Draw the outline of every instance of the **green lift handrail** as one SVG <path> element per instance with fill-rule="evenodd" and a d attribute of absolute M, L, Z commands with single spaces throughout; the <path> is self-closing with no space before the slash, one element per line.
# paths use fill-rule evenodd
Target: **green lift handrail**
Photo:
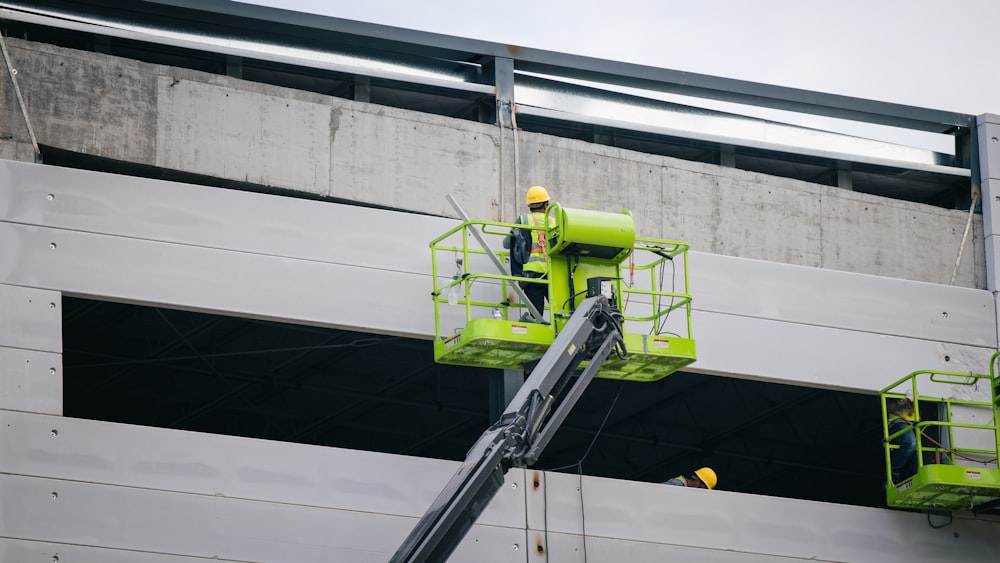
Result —
<path fill-rule="evenodd" d="M 509 255 L 501 243 L 513 228 L 526 228 L 512 223 L 476 220 L 464 221 L 431 241 L 435 327 L 434 353 L 438 363 L 505 369 L 521 369 L 542 357 L 581 300 L 597 287 L 611 296 L 624 316 L 626 358 L 610 357 L 602 366 L 596 377 L 653 382 L 696 361 L 695 341 L 692 337 L 690 280 L 688 273 L 688 243 L 635 237 L 632 214 L 573 209 L 554 204 L 548 210 L 545 223 L 536 228 L 545 234 L 549 275 L 546 279 L 525 278 L 498 271 L 485 250 L 469 239 L 485 239 L 492 252 L 509 265 Z M 512 285 L 520 282 L 543 284 L 549 290 L 545 324 L 519 321 L 525 306 L 512 300 Z"/>
<path fill-rule="evenodd" d="M 1000 451 L 1000 379 L 995 372 L 999 351 L 990 358 L 989 374 L 923 370 L 912 373 L 880 391 L 886 472 L 886 497 L 888 506 L 894 507 L 927 510 L 980 512 L 1000 506 L 1000 470 L 997 459 Z M 916 433 L 916 452 L 917 470 L 914 475 L 901 477 L 900 482 L 892 482 L 891 457 L 899 446 L 892 443 L 899 435 L 911 431 Z M 909 398 L 914 405 L 913 414 L 909 419 L 912 426 L 890 434 L 887 400 Z M 962 416 L 980 419 L 975 422 L 962 422 Z M 930 411 L 935 411 L 933 416 L 923 415 Z M 948 396 L 963 393 L 966 397 Z"/>

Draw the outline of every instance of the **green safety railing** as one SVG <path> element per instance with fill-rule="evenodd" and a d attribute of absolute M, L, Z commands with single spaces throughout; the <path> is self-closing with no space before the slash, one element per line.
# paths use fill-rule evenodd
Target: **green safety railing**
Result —
<path fill-rule="evenodd" d="M 1000 381 L 995 372 L 1000 353 L 994 353 L 990 360 L 989 374 L 926 370 L 912 372 L 882 390 L 881 399 L 884 457 L 887 479 L 887 499 L 890 506 L 954 510 L 974 510 L 977 504 L 994 504 L 1000 497 L 1000 471 L 997 464 L 1000 451 L 1000 398 Z M 915 432 L 917 474 L 901 476 L 899 483 L 892 481 L 892 453 L 900 447 L 891 441 L 910 431 Z M 890 414 L 887 408 L 887 400 L 909 398 L 914 406 L 912 416 L 906 418 L 911 425 L 890 434 Z M 983 396 L 983 400 L 950 398 L 926 391 L 943 385 L 972 388 Z M 957 422 L 953 418 L 954 407 L 971 407 L 991 415 L 991 419 L 982 423 Z M 992 444 L 963 445 L 962 440 L 956 440 L 956 431 L 962 429 L 992 435 Z M 921 410 L 934 406 L 943 420 L 921 418 Z"/>
<path fill-rule="evenodd" d="M 525 304 L 508 301 L 512 285 L 523 282 L 549 285 L 548 278 L 530 278 L 501 273 L 488 260 L 488 253 L 477 244 L 469 230 L 474 229 L 495 241 L 507 236 L 512 228 L 533 228 L 520 224 L 480 220 L 471 220 L 459 224 L 430 242 L 432 258 L 432 296 L 434 305 L 436 337 L 443 338 L 451 335 L 442 333 L 441 308 L 447 306 L 462 306 L 466 324 L 475 318 L 488 317 L 496 311 L 504 320 L 525 310 Z M 653 333 L 658 335 L 664 327 L 664 320 L 677 309 L 684 310 L 686 338 L 692 338 L 690 281 L 688 271 L 688 244 L 683 242 L 636 237 L 633 255 L 619 269 L 647 276 L 650 289 L 639 289 L 624 279 L 624 271 L 615 284 L 624 313 L 627 331 L 629 322 L 653 323 Z M 681 275 L 680 286 L 667 290 L 662 288 L 663 270 L 668 264 L 673 269 L 672 276 Z M 493 251 L 509 272 L 509 251 Z M 653 256 L 650 262 L 635 264 L 636 254 Z M 475 258 L 486 271 L 473 271 L 470 266 Z M 632 301 L 631 296 L 644 296 L 649 302 Z M 648 308 L 649 314 L 629 314 L 641 308 Z M 450 265 L 456 268 L 449 274 L 445 271 Z M 547 224 L 535 228 L 539 230 L 547 229 Z M 492 294 L 496 298 L 486 298 Z"/>
<path fill-rule="evenodd" d="M 691 313 L 692 297 L 690 291 L 690 283 L 688 269 L 688 252 L 690 245 L 684 242 L 643 238 L 637 237 L 633 254 L 629 259 L 629 279 L 632 273 L 637 272 L 641 275 L 648 273 L 650 288 L 663 287 L 663 269 L 669 264 L 672 270 L 672 278 L 677 272 L 676 259 L 681 259 L 682 285 L 679 292 L 673 287 L 671 292 L 660 289 L 643 290 L 635 288 L 633 283 L 624 283 L 624 273 L 620 293 L 623 297 L 623 307 L 625 322 L 652 322 L 654 327 L 653 334 L 662 334 L 664 326 L 664 322 L 672 312 L 678 309 L 684 309 L 686 318 L 686 329 L 688 337 L 692 334 Z M 648 296 L 651 300 L 651 313 L 647 315 L 630 315 L 628 306 L 632 295 Z M 635 265 L 637 255 L 650 254 L 656 257 L 652 262 Z M 663 305 L 669 298 L 669 304 Z"/>
<path fill-rule="evenodd" d="M 432 257 L 433 296 L 435 316 L 435 334 L 441 336 L 441 323 L 440 307 L 444 305 L 460 305 L 464 307 L 466 323 L 475 317 L 474 310 L 501 311 L 503 318 L 508 318 L 511 309 L 526 309 L 525 304 L 508 302 L 507 296 L 512 284 L 523 282 L 548 285 L 548 280 L 503 274 L 493 265 L 485 262 L 488 258 L 488 252 L 477 245 L 471 247 L 468 230 L 473 228 L 490 237 L 506 237 L 512 228 L 527 228 L 523 225 L 490 221 L 475 220 L 461 223 L 430 242 Z M 486 289 L 496 291 L 498 300 L 478 300 L 472 298 L 475 288 L 491 282 L 495 287 Z M 449 277 L 439 272 L 441 254 L 449 255 L 456 268 L 449 281 L 441 283 Z M 489 272 L 470 271 L 471 259 L 475 257 L 485 258 L 483 268 L 490 268 Z M 501 260 L 509 272 L 509 251 L 494 251 L 494 255 Z M 445 243 L 456 236 L 461 236 L 461 244 Z"/>

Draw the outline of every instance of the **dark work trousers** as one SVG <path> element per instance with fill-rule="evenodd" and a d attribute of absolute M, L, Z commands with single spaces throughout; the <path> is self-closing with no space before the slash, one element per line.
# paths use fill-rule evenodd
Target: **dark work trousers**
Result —
<path fill-rule="evenodd" d="M 900 419 L 895 419 L 889 425 L 889 434 L 891 435 L 905 428 L 911 429 L 892 439 L 891 443 L 899 446 L 899 448 L 892 450 L 890 455 L 892 480 L 894 484 L 898 484 L 916 473 L 918 469 L 918 464 L 916 452 L 916 437 L 914 431 L 907 422 Z"/>
<path fill-rule="evenodd" d="M 548 285 L 541 283 L 521 282 L 520 284 L 528 299 L 540 314 L 544 314 L 544 304 L 548 294 Z M 525 271 L 522 277 L 535 278 L 541 278 L 546 276 L 537 272 Z"/>

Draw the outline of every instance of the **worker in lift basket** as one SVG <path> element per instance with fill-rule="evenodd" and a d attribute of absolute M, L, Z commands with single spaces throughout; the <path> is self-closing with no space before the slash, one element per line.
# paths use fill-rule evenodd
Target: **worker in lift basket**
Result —
<path fill-rule="evenodd" d="M 701 488 L 714 489 L 717 484 L 717 476 L 714 470 L 709 467 L 703 467 L 696 470 L 689 476 L 685 476 L 681 475 L 668 480 L 664 484 L 697 488 Z"/>
<path fill-rule="evenodd" d="M 914 407 L 911 399 L 905 398 L 888 399 L 886 403 L 886 409 L 888 416 L 888 431 L 890 435 L 908 428 L 905 432 L 894 438 L 889 442 L 900 447 L 890 451 L 891 478 L 893 484 L 897 484 L 917 473 L 916 438 L 910 418 L 914 413 Z"/>
<path fill-rule="evenodd" d="M 539 279 L 547 277 L 548 271 L 546 240 L 545 232 L 537 229 L 520 229 L 526 239 L 530 233 L 530 253 L 525 261 L 515 260 L 514 243 L 514 233 L 504 239 L 504 247 L 512 250 L 511 255 L 511 265 L 512 275 Z M 526 194 L 526 201 L 530 213 L 518 217 L 515 223 L 538 227 L 544 227 L 550 200 L 549 194 L 544 187 L 536 185 L 529 188 Z M 544 305 L 548 292 L 547 284 L 520 281 L 520 285 L 528 299 L 539 313 L 544 312 Z M 520 318 L 520 322 L 533 322 L 530 314 L 526 312 Z"/>

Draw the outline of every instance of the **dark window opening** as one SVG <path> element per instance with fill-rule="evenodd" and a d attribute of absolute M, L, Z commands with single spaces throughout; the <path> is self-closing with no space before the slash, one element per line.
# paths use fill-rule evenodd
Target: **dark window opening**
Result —
<path fill-rule="evenodd" d="M 436 364 L 429 341 L 78 298 L 63 297 L 64 415 L 71 417 L 460 461 L 489 424 L 489 381 L 494 371 Z M 717 470 L 720 490 L 878 507 L 884 506 L 884 468 L 879 399 L 875 396 L 681 372 L 650 384 L 595 379 L 534 467 L 620 479 L 659 482 L 707 464 Z"/>

